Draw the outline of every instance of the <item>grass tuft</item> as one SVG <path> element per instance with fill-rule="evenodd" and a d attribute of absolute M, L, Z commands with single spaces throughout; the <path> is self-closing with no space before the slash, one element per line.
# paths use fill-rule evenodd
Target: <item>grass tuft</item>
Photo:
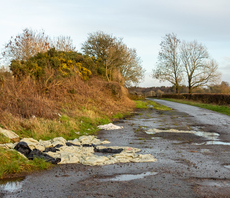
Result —
<path fill-rule="evenodd" d="M 167 111 L 168 110 L 172 110 L 172 109 L 166 106 L 162 105 L 150 100 L 136 100 L 135 102 L 136 104 L 136 108 L 142 109 L 153 108 L 157 110 L 163 110 Z"/>
<path fill-rule="evenodd" d="M 6 175 L 10 174 L 14 174 L 24 172 L 29 172 L 37 170 L 42 170 L 47 169 L 53 165 L 49 163 L 44 161 L 43 159 L 39 159 L 37 158 L 31 161 L 20 155 L 17 151 L 13 150 L 7 150 L 3 148 L 0 148 L 0 165 L 1 163 L 0 170 L 0 178 L 2 178 Z"/>

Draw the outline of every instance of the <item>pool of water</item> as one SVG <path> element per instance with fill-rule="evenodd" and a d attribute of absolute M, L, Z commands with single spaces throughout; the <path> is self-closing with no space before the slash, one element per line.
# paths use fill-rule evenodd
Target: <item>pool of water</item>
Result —
<path fill-rule="evenodd" d="M 172 129 L 166 130 L 150 129 L 148 131 L 144 131 L 148 134 L 154 134 L 152 135 L 159 133 L 186 133 L 193 134 L 197 136 L 203 137 L 209 140 L 216 141 L 220 140 L 219 139 L 219 135 L 218 133 L 210 132 L 194 131 L 181 131 Z"/>
<path fill-rule="evenodd" d="M 206 141 L 208 142 L 198 143 L 193 143 L 193 145 L 223 145 L 230 146 L 230 142 L 215 141 L 214 141 Z"/>
<path fill-rule="evenodd" d="M 159 174 L 156 172 L 144 172 L 146 173 L 136 174 L 127 174 L 119 175 L 115 177 L 107 179 L 100 179 L 100 181 L 128 181 L 138 179 L 145 178 L 143 177 Z"/>
<path fill-rule="evenodd" d="M 8 179 L 0 180 L 0 189 L 5 191 L 12 192 L 16 191 L 21 189 L 23 184 L 23 179 L 24 181 L 25 177 L 18 177 L 20 178 Z"/>

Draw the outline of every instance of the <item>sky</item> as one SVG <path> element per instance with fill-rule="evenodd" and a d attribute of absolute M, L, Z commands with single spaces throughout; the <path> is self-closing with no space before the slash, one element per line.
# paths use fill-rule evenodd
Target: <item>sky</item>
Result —
<path fill-rule="evenodd" d="M 82 43 L 86 41 L 89 33 L 100 31 L 110 34 L 118 38 L 123 38 L 123 42 L 130 48 L 135 48 L 142 61 L 142 67 L 146 70 L 145 75 L 145 80 L 138 85 L 142 87 L 163 86 L 171 86 L 166 82 L 161 83 L 157 80 L 150 77 L 153 69 L 155 68 L 160 47 L 160 43 L 165 34 L 175 33 L 178 39 L 188 41 L 196 41 L 206 46 L 211 57 L 215 59 L 219 66 L 218 71 L 222 73 L 222 80 L 230 83 L 230 10 L 230 0 L 130 0 L 39 0 L 0 0 L 0 49 L 2 50 L 5 44 L 10 40 L 11 36 L 15 36 L 21 33 L 24 28 L 30 28 L 34 30 L 44 30 L 47 35 L 54 37 L 62 35 L 71 37 L 76 48 L 80 53 Z"/>

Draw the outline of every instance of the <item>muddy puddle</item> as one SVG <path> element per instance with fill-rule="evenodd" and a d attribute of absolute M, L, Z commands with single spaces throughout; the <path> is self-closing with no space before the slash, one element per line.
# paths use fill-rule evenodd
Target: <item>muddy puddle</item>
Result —
<path fill-rule="evenodd" d="M 146 173 L 138 174 L 127 174 L 119 175 L 115 177 L 107 179 L 100 179 L 101 182 L 110 181 L 128 181 L 137 179 L 141 179 L 145 177 L 155 175 L 159 173 L 157 172 L 144 172 Z"/>
<path fill-rule="evenodd" d="M 230 165 L 224 165 L 225 168 L 230 169 Z"/>
<path fill-rule="evenodd" d="M 194 134 L 196 136 L 201 137 L 206 139 L 207 141 L 199 143 L 192 143 L 192 145 L 223 145 L 230 146 L 230 142 L 224 142 L 220 141 L 219 136 L 221 136 L 217 133 L 213 132 L 193 131 L 178 130 L 174 129 L 150 129 L 146 131 L 145 130 L 146 134 L 156 135 L 154 134 L 165 133 L 183 134 Z M 155 140 L 157 139 L 161 139 L 161 137 L 153 137 L 151 138 Z"/>
<path fill-rule="evenodd" d="M 20 190 L 22 188 L 23 182 L 25 178 L 26 177 L 18 177 L 20 178 L 8 179 L 0 180 L 0 189 L 4 191 L 12 192 Z"/>
<path fill-rule="evenodd" d="M 230 142 L 215 141 L 206 141 L 208 142 L 198 143 L 193 143 L 193 145 L 219 145 L 230 146 Z"/>
<path fill-rule="evenodd" d="M 193 134 L 197 136 L 205 138 L 209 140 L 215 141 L 219 140 L 219 135 L 218 133 L 210 132 L 194 131 L 186 131 L 182 130 L 170 129 L 166 130 L 154 129 L 150 129 L 146 131 L 147 134 L 151 134 L 153 135 L 159 133 L 186 133 Z"/>

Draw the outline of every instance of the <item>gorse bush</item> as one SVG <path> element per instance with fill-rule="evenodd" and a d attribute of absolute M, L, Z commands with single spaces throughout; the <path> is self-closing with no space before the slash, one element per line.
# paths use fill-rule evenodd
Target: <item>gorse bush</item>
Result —
<path fill-rule="evenodd" d="M 84 56 L 76 52 L 72 52 L 56 51 L 54 47 L 48 51 L 44 53 L 40 53 L 30 58 L 26 61 L 22 60 L 12 60 L 11 63 L 10 68 L 12 72 L 15 77 L 22 78 L 26 76 L 29 76 L 35 79 L 45 79 L 47 69 L 51 69 L 54 70 L 52 77 L 67 77 L 78 74 L 83 80 L 88 80 L 92 73 L 89 69 L 90 65 L 94 64 L 94 61 L 90 57 Z"/>

